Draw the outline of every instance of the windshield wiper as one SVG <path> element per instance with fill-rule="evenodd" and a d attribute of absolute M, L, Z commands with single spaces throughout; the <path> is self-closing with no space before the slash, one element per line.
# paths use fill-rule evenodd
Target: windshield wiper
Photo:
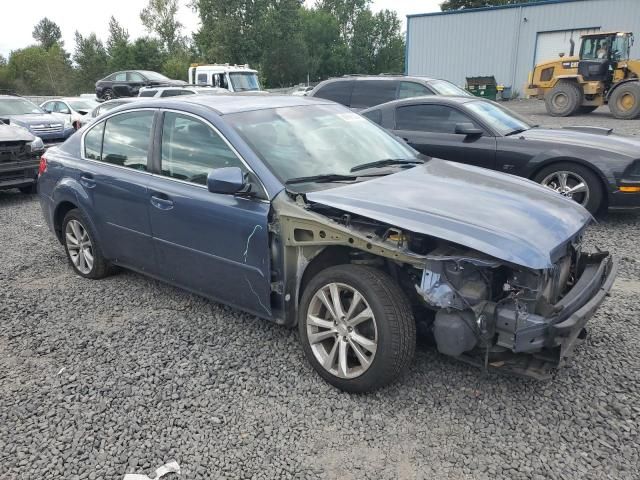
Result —
<path fill-rule="evenodd" d="M 358 165 L 350 169 L 350 172 L 354 172 L 367 169 L 394 165 L 411 164 L 420 164 L 425 162 L 421 160 L 391 159 L 385 159 L 383 160 L 369 162 L 364 164 Z"/>
<path fill-rule="evenodd" d="M 521 133 L 526 131 L 530 129 L 525 128 L 521 128 L 519 129 L 515 129 L 510 132 L 506 134 L 505 135 L 505 136 L 509 136 Z"/>
<path fill-rule="evenodd" d="M 338 181 L 353 181 L 357 179 L 357 177 L 352 175 L 332 174 L 321 174 L 319 175 L 293 178 L 286 181 L 285 184 L 289 185 L 290 184 L 313 182 L 318 183 L 324 183 Z"/>

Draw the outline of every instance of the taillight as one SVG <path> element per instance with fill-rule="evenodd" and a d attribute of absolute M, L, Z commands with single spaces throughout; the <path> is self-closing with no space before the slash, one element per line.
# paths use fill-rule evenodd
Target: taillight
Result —
<path fill-rule="evenodd" d="M 38 176 L 40 176 L 47 171 L 47 160 L 43 154 L 40 158 L 40 160 L 38 172 Z"/>

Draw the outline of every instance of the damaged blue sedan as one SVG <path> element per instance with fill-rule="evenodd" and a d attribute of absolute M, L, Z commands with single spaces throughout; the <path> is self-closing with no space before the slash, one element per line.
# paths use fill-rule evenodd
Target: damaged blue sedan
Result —
<path fill-rule="evenodd" d="M 287 96 L 202 96 L 137 102 L 112 110 L 42 158 L 39 171 L 39 194 L 44 217 L 65 250 L 71 267 L 83 278 L 98 279 L 112 273 L 114 265 L 127 268 L 298 330 L 306 359 L 325 380 L 344 391 L 365 392 L 387 385 L 407 369 L 414 355 L 417 330 L 432 333 L 439 352 L 475 365 L 543 379 L 567 361 L 586 334 L 585 326 L 612 287 L 617 263 L 607 252 L 584 252 L 580 241 L 592 217 L 583 207 L 551 190 L 524 179 L 463 164 L 424 157 L 376 125 L 341 106 L 325 100 Z"/>

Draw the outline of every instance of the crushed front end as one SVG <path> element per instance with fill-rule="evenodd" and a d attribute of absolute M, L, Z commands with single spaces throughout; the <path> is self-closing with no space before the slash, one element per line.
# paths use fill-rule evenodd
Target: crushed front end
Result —
<path fill-rule="evenodd" d="M 420 296 L 435 313 L 431 326 L 439 352 L 481 367 L 499 369 L 510 373 L 542 379 L 548 378 L 553 368 L 562 367 L 573 353 L 574 347 L 586 337 L 585 326 L 612 287 L 617 269 L 617 262 L 606 251 L 593 254 L 582 253 L 578 241 L 567 245 L 565 254 L 548 270 L 532 270 L 507 264 L 475 252 L 460 251 L 454 248 L 447 248 L 432 252 L 427 256 L 421 281 L 416 290 Z"/>

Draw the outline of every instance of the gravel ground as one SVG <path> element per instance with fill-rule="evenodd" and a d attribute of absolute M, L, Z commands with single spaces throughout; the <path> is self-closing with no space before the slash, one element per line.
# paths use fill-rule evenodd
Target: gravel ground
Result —
<path fill-rule="evenodd" d="M 418 479 L 637 479 L 640 465 L 640 355 L 640 214 L 610 214 L 590 229 L 588 242 L 621 256 L 621 271 L 613 293 L 592 320 L 589 340 L 579 348 L 572 366 L 559 372 L 551 382 L 537 382 L 482 372 L 437 354 L 432 346 L 420 344 L 411 371 L 393 386 L 370 395 L 346 395 L 325 384 L 303 359 L 295 331 L 282 328 L 127 271 L 98 282 L 73 275 L 61 248 L 44 225 L 36 197 L 0 191 L 0 478 L 122 479 L 125 473 L 150 473 L 158 466 L 175 458 L 183 468 L 181 478 L 389 478 Z M 543 112 L 542 104 L 512 102 L 519 111 Z M 581 120 L 605 121 L 599 114 Z"/>

